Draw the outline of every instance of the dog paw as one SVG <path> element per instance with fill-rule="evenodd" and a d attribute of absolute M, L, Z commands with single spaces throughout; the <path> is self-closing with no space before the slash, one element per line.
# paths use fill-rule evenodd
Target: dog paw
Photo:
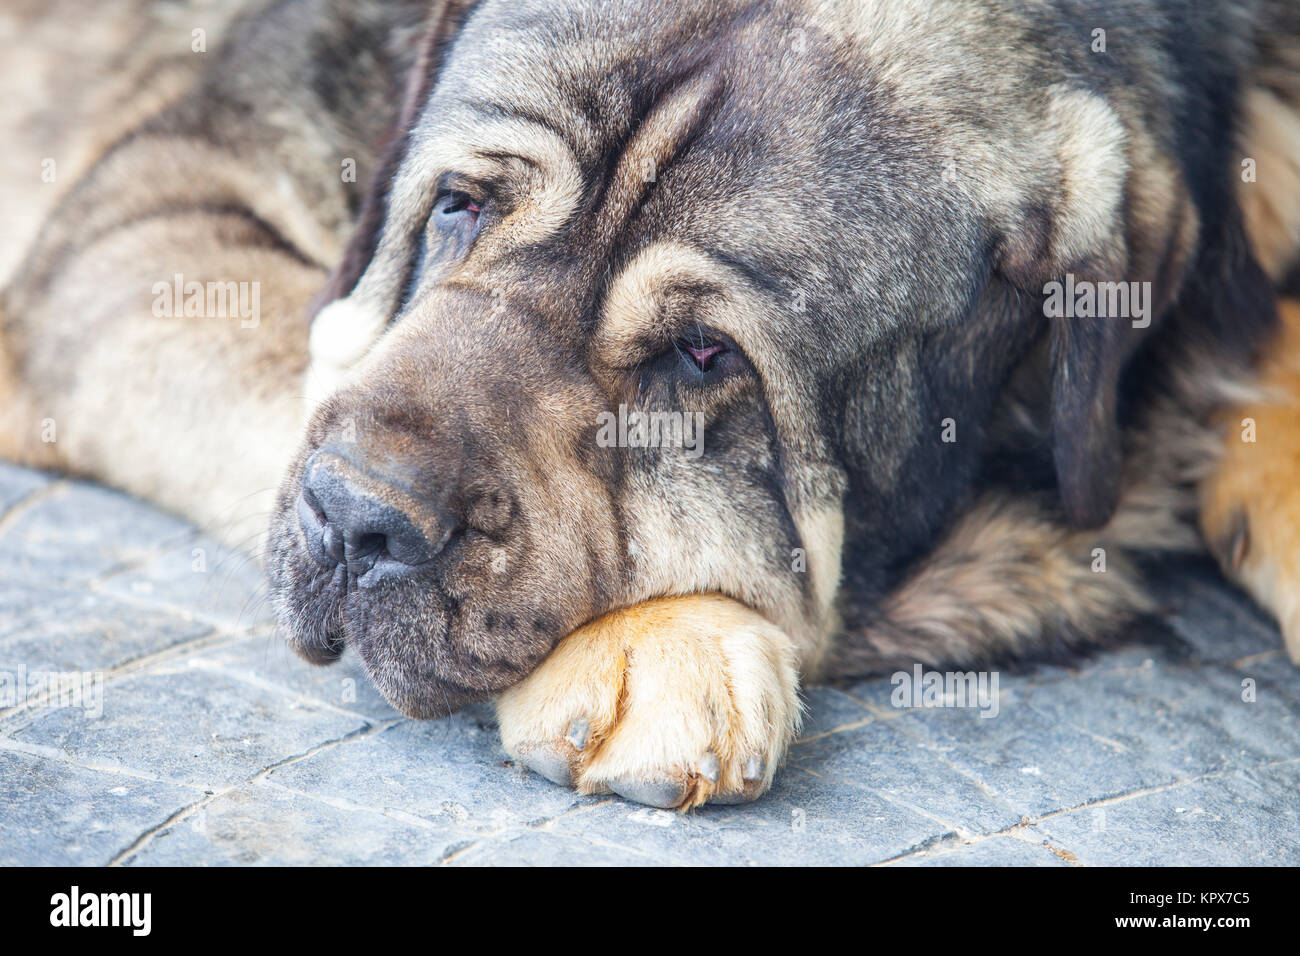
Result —
<path fill-rule="evenodd" d="M 1300 489 L 1293 487 L 1284 489 L 1251 482 L 1250 473 L 1260 471 L 1256 464 L 1227 461 L 1220 469 L 1232 469 L 1232 474 L 1221 473 L 1202 486 L 1201 525 L 1206 538 L 1223 571 L 1274 616 L 1282 632 L 1285 647 L 1292 661 L 1300 667 Z"/>
<path fill-rule="evenodd" d="M 754 611 L 725 597 L 707 595 L 653 600 L 606 616 L 569 635 L 527 679 L 500 695 L 498 710 L 503 745 L 516 761 L 555 782 L 588 794 L 613 792 L 629 800 L 656 807 L 685 809 L 705 803 L 742 803 L 764 794 L 800 722 L 795 650 L 787 636 Z"/>
<path fill-rule="evenodd" d="M 1227 430 L 1221 458 L 1200 489 L 1200 522 L 1205 538 L 1227 576 L 1244 588 L 1278 620 L 1291 661 L 1300 666 L 1300 481 L 1300 333 L 1300 304 L 1289 302 L 1282 305 L 1283 331 L 1273 359 L 1263 365 L 1258 383 L 1268 398 L 1228 410 L 1222 417 Z"/>

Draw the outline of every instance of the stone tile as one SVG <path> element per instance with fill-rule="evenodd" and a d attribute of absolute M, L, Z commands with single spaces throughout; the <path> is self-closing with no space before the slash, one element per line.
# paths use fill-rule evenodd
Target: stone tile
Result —
<path fill-rule="evenodd" d="M 514 768 L 500 748 L 496 730 L 489 721 L 486 707 L 437 721 L 403 721 L 363 740 L 345 743 L 273 771 L 268 779 L 281 786 L 329 801 L 342 801 L 380 811 L 397 808 L 435 823 L 453 825 L 467 832 L 486 832 L 546 821 L 579 805 L 594 803 L 597 798 L 581 797 L 534 774 Z"/>
<path fill-rule="evenodd" d="M 709 807 L 683 815 L 644 808 L 613 797 L 581 797 L 513 766 L 501 751 L 490 704 L 432 723 L 404 720 L 372 689 L 353 655 L 326 669 L 301 663 L 272 633 L 257 567 L 163 513 L 111 491 L 0 464 L 0 515 L 22 502 L 0 526 L 0 668 L 106 672 L 101 710 L 70 707 L 11 712 L 0 740 L 0 863 L 105 864 L 144 837 L 130 864 L 645 864 L 684 865 L 896 863 L 911 866 L 1297 862 L 1300 803 L 1300 675 L 1283 656 L 1275 627 L 1203 562 L 1170 563 L 1153 579 L 1171 614 L 1166 625 L 1137 628 L 1125 645 L 1065 662 L 1001 671 L 999 716 L 982 719 L 977 709 L 896 709 L 889 677 L 808 690 L 805 730 L 770 794 L 748 807 Z M 164 828 L 162 823 L 197 800 L 203 807 Z M 1254 701 L 1243 700 L 1243 681 L 1253 681 Z M 147 657 L 187 641 L 182 653 Z"/>
<path fill-rule="evenodd" d="M 499 836 L 471 843 L 445 861 L 451 866 L 515 866 L 530 867 L 553 866 L 644 866 L 662 865 L 663 861 L 633 849 L 605 844 L 598 839 L 588 840 L 580 834 L 533 830 L 515 830 Z"/>
<path fill-rule="evenodd" d="M 856 725 L 874 718 L 867 709 L 839 690 L 829 687 L 804 688 L 803 694 L 805 705 L 804 719 L 799 739 L 809 740 L 845 727 Z"/>
<path fill-rule="evenodd" d="M 899 686 L 896 675 L 905 674 L 914 682 L 916 673 L 914 669 L 882 675 L 838 685 L 844 694 L 859 702 L 871 711 L 888 718 L 920 712 L 923 708 L 897 704 L 894 699 Z M 1002 669 L 998 671 L 999 700 L 1007 699 L 1014 700 L 1025 688 L 1064 679 L 1073 679 L 1079 671 L 1063 667 L 1026 665 L 1018 669 Z M 922 668 L 922 675 L 928 669 Z"/>
<path fill-rule="evenodd" d="M 648 809 L 613 797 L 588 809 L 563 815 L 550 825 L 551 832 L 572 834 L 618 848 L 616 857 L 631 850 L 669 865 L 859 865 L 891 859 L 950 833 L 943 825 L 910 809 L 887 800 L 873 792 L 818 776 L 795 765 L 779 774 L 771 791 L 751 805 L 704 807 L 686 814 Z"/>
<path fill-rule="evenodd" d="M 327 805 L 260 782 L 219 794 L 194 813 L 159 831 L 137 852 L 123 861 L 128 866 L 197 866 L 235 865 L 282 866 L 320 865 L 341 866 L 417 866 L 434 864 L 460 837 L 452 831 L 412 823 L 363 810 Z"/>
<path fill-rule="evenodd" d="M 1073 865 L 1073 854 L 1042 842 L 1031 842 L 1009 835 L 986 838 L 972 843 L 958 844 L 910 856 L 890 865 L 913 867 L 990 866 L 999 867 L 1057 867 Z"/>
<path fill-rule="evenodd" d="M 1191 662 L 1227 664 L 1237 659 L 1281 649 L 1281 639 L 1273 622 L 1242 593 L 1227 583 L 1209 559 L 1171 563 L 1170 573 L 1152 576 L 1155 595 L 1172 611 L 1167 620 L 1168 628 L 1181 644 L 1181 648 L 1168 647 L 1171 654 L 1181 653 Z"/>
<path fill-rule="evenodd" d="M 949 763 L 982 786 L 994 798 L 1022 815 L 1030 817 L 1172 781 L 1177 778 L 1163 750 L 1154 753 L 1134 740 L 1128 744 L 1086 733 L 1069 723 L 1088 714 L 1047 705 L 1065 692 L 1087 700 L 1087 707 L 1112 708 L 1118 705 L 1101 700 L 1101 691 L 1084 676 L 1076 680 L 1058 681 L 1039 687 L 1024 685 L 1002 694 L 998 717 L 983 719 L 975 709 L 939 708 L 920 711 L 905 717 L 907 732 L 942 756 Z"/>
<path fill-rule="evenodd" d="M 104 866 L 146 831 L 202 797 L 201 791 L 170 784 L 109 773 L 5 748 L 0 741 L 0 866 Z"/>
<path fill-rule="evenodd" d="M 194 532 L 178 519 L 118 492 L 81 482 L 69 482 L 58 487 L 15 518 L 0 537 L 0 579 L 20 579 L 39 582 L 80 581 L 100 575 L 120 565 L 142 559 L 176 539 Z"/>
<path fill-rule="evenodd" d="M 1300 753 L 1300 705 L 1272 693 L 1256 694 L 1255 703 L 1242 702 L 1242 673 L 1213 665 L 1181 670 L 1151 662 L 1147 667 L 1090 673 L 1075 681 L 1029 692 L 1025 704 L 1050 721 L 1088 733 L 1122 759 L 1167 766 L 1177 779 L 1185 779 L 1218 770 L 1256 766 Z"/>
<path fill-rule="evenodd" d="M 15 506 L 39 489 L 48 485 L 54 480 L 53 476 L 29 469 L 23 468 L 0 461 L 0 518 Z"/>
<path fill-rule="evenodd" d="M 272 684 L 294 694 L 308 696 L 338 708 L 358 713 L 375 722 L 394 720 L 401 716 L 383 697 L 368 679 L 356 653 L 349 648 L 338 662 L 324 666 L 313 665 L 301 659 L 269 628 L 261 633 L 233 640 L 195 654 L 189 661 L 191 666 L 209 668 L 247 680 Z"/>
<path fill-rule="evenodd" d="M 0 587 L 0 670 L 11 672 L 24 665 L 29 671 L 103 671 L 211 633 L 211 625 L 164 611 L 138 607 L 94 592 L 82 585 L 52 586 L 32 583 L 16 587 Z"/>
<path fill-rule="evenodd" d="M 103 768 L 133 768 L 163 779 L 209 788 L 243 781 L 276 763 L 367 727 L 361 718 L 302 704 L 291 697 L 215 673 L 183 668 L 152 673 L 109 684 L 104 689 L 103 715 L 97 719 L 71 707 L 47 712 L 12 735 L 18 740 L 55 748 L 74 758 Z"/>
<path fill-rule="evenodd" d="M 937 748 L 906 733 L 915 716 L 901 718 L 875 722 L 853 730 L 833 734 L 794 746 L 788 765 L 808 772 L 825 781 L 833 781 L 876 793 L 887 800 L 933 820 L 936 831 L 959 828 L 971 834 L 996 832 L 1018 823 L 1023 813 L 986 791 L 977 780 L 958 771 Z"/>
<path fill-rule="evenodd" d="M 1281 713 L 1293 718 L 1300 713 L 1300 668 L 1293 664 L 1283 651 L 1260 658 L 1248 660 L 1221 671 L 1225 675 L 1223 692 L 1225 697 L 1233 696 L 1234 700 L 1246 703 L 1245 696 L 1248 689 L 1252 691 L 1256 702 L 1268 705 L 1268 712 L 1275 715 Z M 1260 733 L 1265 733 L 1266 727 L 1256 726 Z M 1246 679 L 1254 682 L 1249 688 L 1245 683 Z"/>
<path fill-rule="evenodd" d="M 1300 865 L 1300 811 L 1296 810 L 1300 789 L 1300 760 L 1285 766 L 1259 771 L 1234 771 L 1098 807 L 1085 808 L 1044 820 L 1040 825 L 1049 838 L 1071 848 L 1085 865 L 1138 866 Z"/>
<path fill-rule="evenodd" d="M 232 631 L 243 632 L 270 625 L 274 619 L 261 569 L 254 556 L 232 550 L 205 536 L 195 536 L 142 565 L 109 576 L 98 585 L 102 590 L 134 602 L 162 606 L 184 615 L 214 622 Z"/>

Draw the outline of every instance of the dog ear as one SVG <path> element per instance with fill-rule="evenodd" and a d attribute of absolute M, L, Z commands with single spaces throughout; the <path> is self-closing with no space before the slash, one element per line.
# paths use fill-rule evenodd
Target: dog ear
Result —
<path fill-rule="evenodd" d="M 377 168 L 370 180 L 355 229 L 341 260 L 332 272 L 326 284 L 314 298 L 309 308 L 309 319 L 314 320 L 320 311 L 332 302 L 347 296 L 356 285 L 374 255 L 385 217 L 388 193 L 395 173 L 405 154 L 410 133 L 422 108 L 430 96 L 446 53 L 478 0 L 443 0 L 434 3 L 426 21 L 413 66 L 407 76 L 399 113 L 384 139 Z"/>
<path fill-rule="evenodd" d="M 1129 359 L 1157 326 L 1176 297 L 1196 252 L 1199 230 L 1197 211 L 1176 164 L 1161 152 L 1141 129 L 1127 128 L 1103 99 L 1083 90 L 1057 88 L 1049 92 L 1046 120 L 1047 149 L 1057 158 L 1058 182 L 1045 184 L 1046 199 L 1032 201 L 1015 213 L 999 247 L 997 267 L 1001 275 L 1042 307 L 1042 318 L 1049 323 L 1052 450 L 1062 506 L 1068 521 L 1079 528 L 1104 525 L 1115 508 L 1121 485 L 1122 448 L 1118 409 L 1121 375 Z M 1128 302 L 1120 315 L 1108 315 L 1108 302 Z M 1099 294 L 1115 290 L 1115 299 Z"/>

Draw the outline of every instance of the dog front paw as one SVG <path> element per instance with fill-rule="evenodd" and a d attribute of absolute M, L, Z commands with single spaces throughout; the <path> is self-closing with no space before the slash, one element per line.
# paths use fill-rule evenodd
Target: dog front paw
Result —
<path fill-rule="evenodd" d="M 1227 575 L 1246 590 L 1278 621 L 1290 659 L 1300 667 L 1300 485 L 1296 480 L 1300 465 L 1300 303 L 1288 299 L 1280 304 L 1281 332 L 1258 376 L 1257 386 L 1265 397 L 1224 411 L 1221 418 L 1227 427 L 1221 459 L 1200 486 L 1200 522 L 1205 538 Z"/>
<path fill-rule="evenodd" d="M 1249 453 L 1233 450 L 1228 452 L 1216 473 L 1202 485 L 1201 523 L 1208 545 L 1225 573 L 1275 617 L 1283 636 L 1284 644 L 1293 663 L 1300 667 L 1300 496 L 1292 475 L 1279 474 L 1276 462 L 1268 461 L 1269 450 L 1255 451 L 1258 460 L 1250 460 Z"/>
<path fill-rule="evenodd" d="M 784 633 L 748 607 L 722 596 L 707 595 L 653 600 L 607 615 L 569 635 L 529 678 L 500 695 L 498 709 L 503 744 L 512 758 L 555 782 L 588 793 L 614 792 L 629 800 L 656 807 L 685 809 L 705 803 L 738 803 L 753 800 L 767 790 L 801 719 L 796 660 L 792 643 Z"/>

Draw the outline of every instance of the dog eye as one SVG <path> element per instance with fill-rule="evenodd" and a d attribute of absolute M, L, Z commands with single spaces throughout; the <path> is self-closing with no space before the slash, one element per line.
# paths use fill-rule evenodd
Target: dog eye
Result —
<path fill-rule="evenodd" d="M 730 352 L 729 345 L 702 335 L 682 337 L 675 344 L 675 349 L 681 355 L 689 370 L 703 374 L 718 370 L 725 361 Z"/>
<path fill-rule="evenodd" d="M 482 212 L 482 202 L 466 191 L 441 187 L 436 194 L 433 207 L 425 228 L 421 229 L 415 245 L 403 294 L 402 310 L 414 300 L 416 291 L 424 277 L 427 265 L 450 261 L 460 257 L 467 251 L 477 236 Z"/>
<path fill-rule="evenodd" d="M 455 190 L 445 190 L 440 192 L 435 201 L 434 214 L 436 220 L 449 225 L 458 224 L 465 221 L 476 222 L 481 212 L 481 204 L 467 193 Z"/>

